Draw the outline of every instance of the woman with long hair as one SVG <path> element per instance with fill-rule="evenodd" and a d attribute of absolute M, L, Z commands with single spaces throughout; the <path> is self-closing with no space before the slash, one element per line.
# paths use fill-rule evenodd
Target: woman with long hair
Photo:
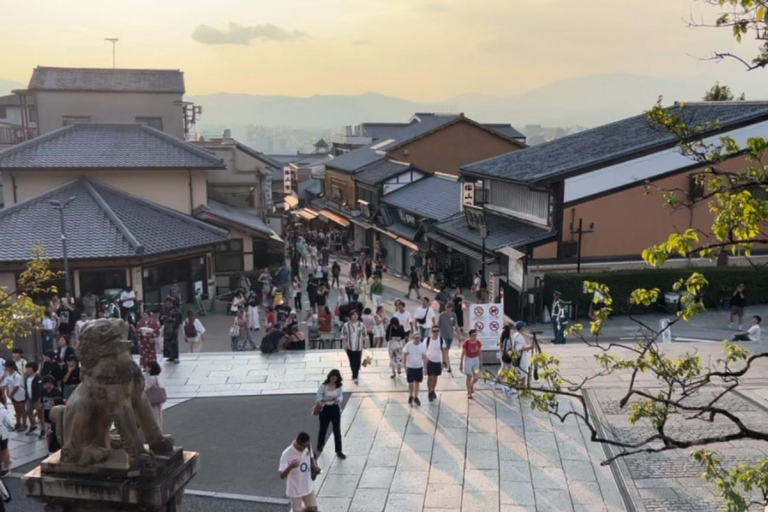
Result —
<path fill-rule="evenodd" d="M 326 379 L 319 387 L 315 407 L 320 407 L 319 419 L 320 425 L 316 454 L 319 456 L 325 445 L 328 426 L 332 423 L 332 429 L 334 437 L 335 451 L 338 458 L 342 460 L 346 459 L 346 455 L 342 452 L 342 439 L 340 422 L 341 412 L 340 405 L 343 398 L 343 380 L 339 369 L 332 369 L 327 375 Z"/>
<path fill-rule="evenodd" d="M 404 338 L 407 338 L 406 334 L 397 317 L 392 317 L 386 331 L 385 337 L 388 343 L 388 350 L 390 361 L 390 367 L 392 371 L 391 378 L 396 378 L 396 373 L 399 375 L 402 371 L 402 357 L 404 342 Z"/>

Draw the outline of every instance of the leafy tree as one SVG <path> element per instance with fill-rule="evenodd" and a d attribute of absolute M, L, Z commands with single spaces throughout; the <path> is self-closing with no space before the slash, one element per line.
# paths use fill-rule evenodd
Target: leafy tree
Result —
<path fill-rule="evenodd" d="M 544 353 L 535 354 L 530 361 L 538 370 L 539 380 L 530 388 L 523 387 L 513 370 L 503 370 L 496 377 L 484 372 L 485 378 L 519 390 L 521 397 L 530 401 L 532 408 L 552 414 L 564 422 L 571 416 L 580 419 L 591 432 L 591 440 L 612 446 L 616 455 L 603 462 L 607 464 L 617 458 L 640 453 L 657 453 L 681 449 L 696 449 L 692 457 L 703 465 L 705 478 L 715 484 L 728 512 L 745 512 L 753 505 L 768 506 L 768 459 L 727 467 L 710 447 L 717 443 L 745 440 L 768 441 L 768 427 L 757 428 L 728 407 L 728 399 L 761 360 L 768 358 L 768 352 L 751 354 L 742 344 L 722 341 L 722 357 L 713 362 L 705 362 L 699 354 L 692 352 L 676 358 L 667 356 L 658 343 L 661 336 L 678 322 L 688 322 L 705 309 L 701 296 L 708 283 L 704 273 L 694 272 L 674 285 L 681 293 L 681 310 L 666 329 L 654 329 L 632 313 L 632 307 L 647 306 L 659 299 L 660 289 L 637 289 L 629 296 L 630 316 L 643 334 L 639 342 L 632 345 L 601 342 L 602 328 L 612 312 L 613 297 L 608 286 L 595 282 L 584 282 L 586 293 L 600 292 L 604 305 L 595 311 L 587 330 L 581 323 L 571 327 L 567 333 L 594 349 L 601 371 L 575 382 L 561 376 L 558 357 Z M 743 146 L 728 135 L 705 141 L 705 135 L 718 127 L 716 122 L 693 126 L 686 122 L 685 109 L 664 109 L 659 102 L 646 113 L 649 123 L 677 136 L 679 150 L 702 168 L 694 177 L 704 194 L 690 195 L 688 190 L 665 190 L 646 185 L 649 192 L 659 192 L 663 206 L 672 210 L 692 209 L 701 204 L 706 206 L 712 214 L 712 223 L 708 231 L 688 229 L 671 233 L 667 239 L 643 251 L 642 258 L 651 267 L 663 266 L 672 257 L 716 260 L 722 253 L 743 256 L 762 272 L 767 270 L 751 258 L 755 250 L 768 248 L 768 141 L 760 137 L 749 138 Z M 628 422 L 650 425 L 653 433 L 638 441 L 622 440 L 598 428 L 586 405 L 582 391 L 590 382 L 619 372 L 629 372 L 629 383 L 618 404 L 628 412 Z M 726 17 L 720 24 L 735 23 L 737 38 L 755 25 L 762 26 L 760 37 L 765 37 L 765 1 L 721 0 L 720 5 L 730 4 L 741 18 Z M 728 426 L 702 435 L 672 427 L 681 420 L 703 421 Z M 566 396 L 581 403 L 581 409 L 562 409 L 559 396 Z M 752 67 L 761 67 L 768 63 L 768 53 L 764 48 Z M 640 387 L 637 383 L 640 375 L 652 376 L 653 385 Z M 723 164 L 732 163 L 734 159 L 743 159 L 744 165 L 738 170 Z M 749 20 L 743 18 L 748 10 L 752 16 Z"/>
<path fill-rule="evenodd" d="M 750 56 L 742 56 L 728 52 L 714 52 L 710 59 L 715 60 L 734 59 L 740 62 L 749 70 L 764 68 L 768 65 L 768 0 L 703 0 L 703 2 L 714 6 L 721 11 L 718 17 L 712 22 L 699 21 L 691 18 L 688 26 L 697 27 L 730 28 L 736 41 L 740 43 L 746 38 L 754 39 L 757 44 L 756 52 Z"/>
<path fill-rule="evenodd" d="M 730 101 L 734 100 L 734 96 L 729 86 L 725 85 L 720 85 L 719 83 L 715 83 L 705 94 L 703 98 L 704 101 Z M 745 100 L 745 96 L 742 92 L 742 95 L 738 98 L 741 100 Z"/>
<path fill-rule="evenodd" d="M 56 287 L 49 284 L 51 280 L 59 276 L 59 272 L 50 270 L 49 262 L 42 247 L 37 246 L 32 248 L 32 257 L 19 277 L 17 290 L 12 290 L 0 286 L 0 343 L 10 348 L 18 338 L 22 338 L 32 334 L 43 318 L 45 311 L 45 307 L 35 303 L 33 296 L 41 294 L 56 293 Z"/>

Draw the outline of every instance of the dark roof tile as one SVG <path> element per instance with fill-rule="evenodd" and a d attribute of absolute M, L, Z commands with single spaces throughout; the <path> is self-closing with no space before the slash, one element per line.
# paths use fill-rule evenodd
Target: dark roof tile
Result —
<path fill-rule="evenodd" d="M 39 67 L 34 70 L 28 86 L 29 90 L 46 91 L 87 91 L 110 92 L 145 92 L 185 94 L 185 89 L 183 72 L 178 70 L 134 69 L 82 68 Z"/>
<path fill-rule="evenodd" d="M 462 170 L 473 175 L 493 177 L 524 183 L 550 180 L 576 172 L 581 169 L 626 158 L 645 151 L 675 146 L 677 139 L 669 133 L 651 125 L 643 114 L 563 137 L 552 141 L 463 166 Z M 738 102 L 720 102 L 698 103 L 669 107 L 670 112 L 680 112 L 689 125 L 704 125 L 718 120 L 721 129 L 768 118 L 768 102 Z"/>
<path fill-rule="evenodd" d="M 81 169 L 85 168 L 158 169 L 166 168 L 183 169 L 201 169 L 224 168 L 223 161 L 211 153 L 176 137 L 142 124 L 87 123 L 66 126 L 7 149 L 0 151 L 0 169 Z"/>

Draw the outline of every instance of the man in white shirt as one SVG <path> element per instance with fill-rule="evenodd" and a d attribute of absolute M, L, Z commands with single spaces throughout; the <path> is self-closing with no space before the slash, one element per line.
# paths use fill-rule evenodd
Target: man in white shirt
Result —
<path fill-rule="evenodd" d="M 119 302 L 121 307 L 121 317 L 124 318 L 126 314 L 132 312 L 135 304 L 136 294 L 132 289 L 132 287 L 128 286 L 123 291 L 120 296 Z"/>
<path fill-rule="evenodd" d="M 406 339 L 411 332 L 413 327 L 413 323 L 409 312 L 405 310 L 405 302 L 398 300 L 395 302 L 396 310 L 393 314 L 393 317 L 397 318 L 405 333 Z"/>
<path fill-rule="evenodd" d="M 421 306 L 416 309 L 414 315 L 414 320 L 419 329 L 422 339 L 426 339 L 430 331 L 430 328 L 435 324 L 435 312 L 430 306 L 430 299 L 424 295 L 421 299 Z"/>
<path fill-rule="evenodd" d="M 286 494 L 290 501 L 293 512 L 302 511 L 317 511 L 317 500 L 315 495 L 311 478 L 311 470 L 313 465 L 318 472 L 319 470 L 311 454 L 310 438 L 307 433 L 301 432 L 288 448 L 284 450 L 281 457 L 278 471 L 281 479 L 286 480 Z"/>
<path fill-rule="evenodd" d="M 761 337 L 761 327 L 760 329 L 761 317 L 758 315 L 754 315 L 751 320 L 751 325 L 747 331 L 737 333 L 734 337 L 732 341 L 760 341 Z"/>
<path fill-rule="evenodd" d="M 442 372 L 442 366 L 443 360 L 442 356 L 444 344 L 442 337 L 440 335 L 440 328 L 436 325 L 430 326 L 430 337 L 426 340 L 427 347 L 426 351 L 427 363 L 427 375 L 428 399 L 431 402 L 437 398 L 435 390 L 437 381 Z"/>
<path fill-rule="evenodd" d="M 404 356 L 406 363 L 406 374 L 409 387 L 409 398 L 408 402 L 411 406 L 414 403 L 420 407 L 421 403 L 418 397 L 420 383 L 423 381 L 423 369 L 427 362 L 427 357 L 426 353 L 427 349 L 426 345 L 421 342 L 421 338 L 419 333 L 414 333 L 413 340 L 407 343 L 404 348 Z"/>

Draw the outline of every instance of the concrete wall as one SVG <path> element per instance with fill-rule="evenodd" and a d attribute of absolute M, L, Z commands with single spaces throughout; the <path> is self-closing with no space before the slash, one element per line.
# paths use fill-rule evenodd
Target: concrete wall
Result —
<path fill-rule="evenodd" d="M 420 168 L 427 171 L 458 175 L 460 166 L 520 149 L 521 145 L 493 134 L 466 121 L 457 123 L 389 152 L 388 156 L 392 159 L 411 163 Z"/>
<path fill-rule="evenodd" d="M 181 138 L 184 136 L 183 130 L 182 107 L 173 103 L 182 100 L 182 95 L 174 93 L 138 93 L 41 91 L 36 93 L 37 99 L 38 130 L 42 134 L 63 127 L 63 116 L 91 116 L 93 122 L 103 123 L 108 122 L 133 123 L 137 117 L 162 117 L 164 131 Z"/>
<path fill-rule="evenodd" d="M 713 219 L 707 204 L 701 203 L 691 212 L 686 209 L 674 211 L 664 207 L 662 194 L 659 189 L 648 195 L 644 185 L 641 181 L 637 186 L 579 203 L 565 206 L 563 213 L 563 231 L 562 240 L 577 240 L 577 235 L 570 235 L 570 223 L 574 222 L 574 229 L 578 228 L 579 218 L 583 219 L 583 228 L 588 230 L 590 223 L 594 223 L 594 233 L 582 234 L 582 258 L 627 256 L 635 258 L 645 249 L 666 239 L 671 233 L 691 228 L 709 233 Z M 687 191 L 691 174 L 698 173 L 700 168 L 654 181 L 653 185 L 665 190 L 679 189 Z M 534 249 L 534 259 L 557 258 L 556 242 Z M 744 158 L 737 158 L 725 163 L 720 168 L 735 171 L 744 167 Z"/>
<path fill-rule="evenodd" d="M 264 162 L 236 148 L 235 144 L 229 145 L 224 145 L 216 143 L 197 143 L 201 147 L 212 152 L 218 157 L 224 160 L 227 169 L 214 169 L 206 171 L 206 178 L 210 186 L 223 186 L 230 185 L 255 187 L 253 211 L 261 213 L 264 207 L 264 197 L 263 184 L 265 180 L 262 173 L 267 171 L 269 175 L 266 179 L 271 179 L 271 171 Z"/>
<path fill-rule="evenodd" d="M 0 288 L 5 288 L 7 292 L 12 293 L 16 288 L 16 282 L 14 273 L 0 273 Z"/>
<path fill-rule="evenodd" d="M 57 186 L 84 176 L 134 195 L 177 210 L 190 215 L 193 206 L 207 203 L 206 179 L 204 170 L 191 171 L 192 183 L 192 205 L 190 205 L 190 172 L 183 170 L 154 170 L 118 171 L 94 169 L 95 170 L 71 171 L 67 170 L 55 171 L 44 171 L 2 172 L 5 207 L 13 206 L 14 180 L 16 189 L 17 203 L 47 191 Z"/>
<path fill-rule="evenodd" d="M 331 193 L 331 186 L 333 185 L 337 186 L 341 189 L 344 196 L 344 200 L 352 209 L 356 208 L 356 202 L 355 185 L 351 174 L 347 174 L 331 169 L 326 169 L 325 177 L 323 185 L 324 197 L 328 200 L 334 200 Z"/>

